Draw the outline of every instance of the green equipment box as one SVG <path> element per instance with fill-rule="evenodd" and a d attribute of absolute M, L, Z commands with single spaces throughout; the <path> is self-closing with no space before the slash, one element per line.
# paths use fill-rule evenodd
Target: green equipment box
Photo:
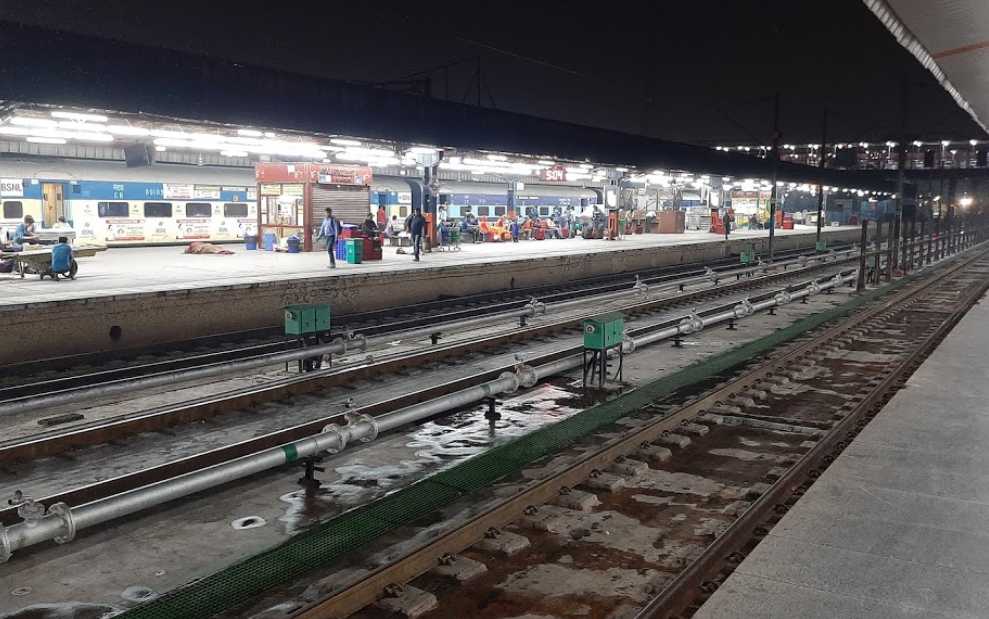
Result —
<path fill-rule="evenodd" d="M 740 263 L 745 265 L 749 264 L 754 263 L 756 259 L 756 255 L 754 247 L 752 245 L 748 245 L 741 250 L 740 257 Z"/>
<path fill-rule="evenodd" d="M 621 345 L 624 335 L 624 318 L 622 314 L 617 312 L 598 317 L 584 320 L 583 325 L 584 336 L 583 345 L 585 349 L 606 350 Z"/>
<path fill-rule="evenodd" d="M 326 304 L 299 304 L 284 307 L 284 317 L 285 321 L 284 331 L 286 335 L 304 335 L 314 333 L 328 332 L 330 328 L 330 306 Z"/>
<path fill-rule="evenodd" d="M 363 256 L 364 238 L 357 238 L 355 239 L 347 239 L 346 246 L 346 262 L 350 264 L 358 264 L 362 262 Z"/>
<path fill-rule="evenodd" d="M 825 252 L 827 249 L 827 244 L 826 240 L 822 239 L 817 241 L 816 242 L 816 251 L 819 252 Z"/>

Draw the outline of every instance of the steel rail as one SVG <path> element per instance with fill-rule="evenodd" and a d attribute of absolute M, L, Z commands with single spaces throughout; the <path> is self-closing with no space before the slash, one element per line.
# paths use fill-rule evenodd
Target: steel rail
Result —
<path fill-rule="evenodd" d="M 521 365 L 513 372 L 505 372 L 495 379 L 375 418 L 353 412 L 346 415 L 346 425 L 330 424 L 319 433 L 293 442 L 127 491 L 75 507 L 60 502 L 49 506 L 47 511 L 33 500 L 17 510 L 24 520 L 7 527 L 0 526 L 0 560 L 7 560 L 14 551 L 49 540 L 64 543 L 71 541 L 79 530 L 109 521 L 251 475 L 324 452 L 335 454 L 356 441 L 367 442 L 375 439 L 379 434 L 495 395 L 533 386 L 541 379 L 581 366 L 581 356 L 573 355 L 536 367 Z M 747 298 L 736 302 L 732 309 L 704 317 L 693 314 L 680 320 L 676 326 L 631 340 L 631 349 L 683 334 L 695 333 L 708 326 L 749 316 L 759 310 L 786 304 L 800 297 L 818 293 L 854 280 L 855 274 L 837 274 L 821 285 L 815 277 L 793 293 L 789 286 L 776 292 L 771 298 L 752 305 Z"/>
<path fill-rule="evenodd" d="M 176 359 L 166 359 L 118 368 L 104 369 L 82 374 L 4 386 L 0 386 L 0 402 L 35 395 L 81 388 L 100 383 L 192 368 L 206 365 L 292 350 L 298 346 L 297 340 L 279 339 L 275 341 L 230 349 L 197 354 Z M 422 326 L 424 319 L 420 317 L 392 320 L 374 325 L 359 326 L 375 317 L 423 313 L 423 308 L 439 307 L 445 310 L 449 304 L 463 305 L 475 302 L 475 297 L 454 298 L 443 302 L 432 301 L 409 306 L 346 316 L 343 329 L 333 328 L 336 335 L 357 332 L 369 336 L 407 331 Z M 471 318 L 481 314 L 508 313 L 513 309 L 526 306 L 537 292 L 561 286 L 543 286 L 530 290 L 515 290 L 475 295 L 479 298 L 493 298 L 497 295 L 513 294 L 523 298 L 493 303 L 483 306 L 429 313 L 429 322 L 444 322 Z M 615 283 L 599 284 L 599 278 L 591 278 L 589 287 L 578 281 L 574 290 L 546 293 L 536 297 L 537 302 L 548 303 L 606 293 L 636 283 L 634 279 Z M 685 272 L 690 277 L 705 275 L 706 271 L 697 263 L 659 268 L 672 272 L 646 277 L 641 281 L 662 283 L 683 276 Z M 733 267 L 735 263 L 726 258 L 709 262 L 714 274 Z M 800 250 L 790 250 L 793 254 L 813 256 Z M 641 273 L 657 272 L 657 269 L 645 269 Z M 17 366 L 8 366 L 7 371 L 15 371 Z M 224 336 L 210 336 L 210 341 Z M 45 371 L 51 370 L 50 365 L 45 365 Z"/>
<path fill-rule="evenodd" d="M 135 378 L 122 379 L 99 385 L 65 390 L 42 396 L 27 396 L 0 402 L 0 416 L 23 413 L 28 411 L 79 403 L 140 390 L 224 376 L 326 354 L 344 354 L 353 347 L 366 350 L 368 343 L 365 334 L 358 333 L 349 338 L 339 337 L 330 344 L 309 347 L 238 361 L 231 361 Z M 502 321 L 563 311 L 592 301 L 601 303 L 634 295 L 649 299 L 651 295 L 702 283 L 712 283 L 716 286 L 720 279 L 736 276 L 736 280 L 758 273 L 766 273 L 796 265 L 806 267 L 813 263 L 827 264 L 848 261 L 853 257 L 854 251 L 848 250 L 810 257 L 806 256 L 769 265 L 732 269 L 719 273 L 709 272 L 702 276 L 670 281 L 661 286 L 652 288 L 638 280 L 632 287 L 598 296 L 548 305 L 532 300 L 520 310 L 439 324 L 421 331 L 392 333 L 387 339 L 391 340 L 405 336 L 432 337 L 435 343 L 441 333 L 480 327 Z"/>
<path fill-rule="evenodd" d="M 810 341 L 791 345 L 784 352 L 696 400 L 610 444 L 585 455 L 565 470 L 533 483 L 508 499 L 470 518 L 467 522 L 439 535 L 426 544 L 409 552 L 394 562 L 376 569 L 363 579 L 323 600 L 310 604 L 296 615 L 296 619 L 333 619 L 346 617 L 376 601 L 390 584 L 407 582 L 435 566 L 438 558 L 446 554 L 456 554 L 482 539 L 489 529 L 502 527 L 518 519 L 528 506 L 550 502 L 565 487 L 574 487 L 586 479 L 594 470 L 601 470 L 620 456 L 629 456 L 643 444 L 657 439 L 665 432 L 671 431 L 727 398 L 729 394 L 743 390 L 819 348 L 872 317 L 879 315 L 921 293 L 943 279 L 945 274 L 899 292 L 875 307 L 864 308 L 839 324 L 827 328 Z M 949 273 L 957 272 L 986 254 L 984 250 L 978 256 L 951 267 Z"/>

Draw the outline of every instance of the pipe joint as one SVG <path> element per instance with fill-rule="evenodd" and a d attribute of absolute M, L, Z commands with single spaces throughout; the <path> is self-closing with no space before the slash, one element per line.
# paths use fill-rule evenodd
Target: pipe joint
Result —
<path fill-rule="evenodd" d="M 520 383 L 521 387 L 530 388 L 534 386 L 538 381 L 538 377 L 534 368 L 526 364 L 521 364 L 521 363 L 516 366 L 515 371 Z"/>
<path fill-rule="evenodd" d="M 780 306 L 788 304 L 792 301 L 792 294 L 788 291 L 784 291 L 777 293 L 774 297 L 775 304 Z"/>
<path fill-rule="evenodd" d="M 64 544 L 72 541 L 76 535 L 76 525 L 72 510 L 65 502 L 59 502 L 52 505 L 48 508 L 48 515 L 52 517 L 57 518 L 61 521 L 65 531 L 65 535 L 56 536 L 52 539 L 59 544 Z"/>
<path fill-rule="evenodd" d="M 6 527 L 0 523 L 0 564 L 2 564 L 9 560 L 13 553 L 12 546 Z"/>
<path fill-rule="evenodd" d="M 705 272 L 704 276 L 713 283 L 717 284 L 719 279 L 718 274 L 714 270 L 709 267 L 705 267 Z"/>
<path fill-rule="evenodd" d="M 747 297 L 733 308 L 735 318 L 740 318 L 748 316 L 754 313 L 754 308 L 751 302 Z"/>
<path fill-rule="evenodd" d="M 342 451 L 346 448 L 349 436 L 349 433 L 345 432 L 343 428 L 334 422 L 324 427 L 320 439 L 319 444 L 324 447 L 326 452 L 332 454 L 336 454 Z"/>
<path fill-rule="evenodd" d="M 703 320 L 695 313 L 692 314 L 682 319 L 678 325 L 679 332 L 683 334 L 688 334 L 700 331 L 702 330 L 704 325 Z"/>
<path fill-rule="evenodd" d="M 500 374 L 499 379 L 507 382 L 508 384 L 500 393 L 515 393 L 519 388 L 521 384 L 521 380 L 519 376 L 516 372 L 504 372 Z"/>
<path fill-rule="evenodd" d="M 636 274 L 636 281 L 633 286 L 633 290 L 638 294 L 643 297 L 648 297 L 649 290 L 649 286 L 642 282 L 639 276 Z"/>
<path fill-rule="evenodd" d="M 819 283 L 815 280 L 811 281 L 805 289 L 807 293 L 807 296 L 812 296 L 817 294 L 821 292 L 821 287 Z"/>
<path fill-rule="evenodd" d="M 635 352 L 636 348 L 636 343 L 634 339 L 630 337 L 627 334 L 623 336 L 622 345 L 622 352 L 625 354 L 630 354 Z"/>
<path fill-rule="evenodd" d="M 376 439 L 379 433 L 379 426 L 377 421 L 367 414 L 353 413 L 348 413 L 344 416 L 347 422 L 345 429 L 350 430 L 347 434 L 351 437 L 356 435 L 362 443 L 367 443 Z M 368 430 L 363 432 L 358 431 L 358 427 L 362 424 L 366 424 Z"/>
<path fill-rule="evenodd" d="M 534 297 L 530 299 L 529 303 L 524 306 L 524 310 L 526 310 L 526 317 L 535 317 L 540 314 L 545 315 L 546 313 L 546 304 L 537 300 Z"/>

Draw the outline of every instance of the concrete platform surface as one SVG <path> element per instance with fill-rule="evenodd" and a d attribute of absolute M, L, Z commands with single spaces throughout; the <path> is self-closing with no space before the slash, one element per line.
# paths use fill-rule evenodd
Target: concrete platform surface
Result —
<path fill-rule="evenodd" d="M 234 255 L 184 255 L 184 246 L 112 248 L 93 257 L 79 259 L 80 271 L 75 281 L 54 282 L 33 276 L 0 275 L 4 292 L 0 297 L 0 306 L 212 287 L 298 279 L 319 278 L 471 264 L 483 264 L 570 255 L 704 243 L 721 243 L 723 236 L 703 232 L 689 231 L 683 234 L 655 234 L 629 235 L 619 241 L 573 239 L 557 240 L 463 244 L 460 251 L 436 251 L 424 255 L 420 263 L 413 262 L 411 254 L 398 254 L 395 247 L 384 247 L 383 260 L 354 265 L 339 261 L 337 270 L 328 269 L 325 251 L 295 254 L 247 250 L 241 245 L 221 245 Z M 731 234 L 731 240 L 767 237 L 767 231 L 741 231 Z M 784 236 L 812 231 L 812 226 L 800 226 L 794 230 L 780 230 L 775 233 Z M 828 228 L 830 232 L 847 228 Z"/>
<path fill-rule="evenodd" d="M 987 366 L 989 306 L 984 298 L 957 326 L 896 395 L 695 615 L 697 619 L 755 618 L 914 617 L 989 618 L 989 453 L 989 386 Z"/>

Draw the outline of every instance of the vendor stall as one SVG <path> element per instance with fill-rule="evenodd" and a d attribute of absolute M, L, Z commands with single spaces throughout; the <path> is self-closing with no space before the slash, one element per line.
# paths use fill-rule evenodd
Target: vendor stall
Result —
<path fill-rule="evenodd" d="M 335 217 L 345 224 L 359 225 L 370 211 L 370 187 L 372 179 L 371 169 L 366 166 L 337 165 L 316 163 L 260 163 L 256 167 L 258 206 L 258 228 L 261 248 L 272 250 L 286 245 L 288 237 L 295 236 L 301 241 L 303 251 L 314 251 L 314 241 L 327 208 L 332 208 Z"/>

